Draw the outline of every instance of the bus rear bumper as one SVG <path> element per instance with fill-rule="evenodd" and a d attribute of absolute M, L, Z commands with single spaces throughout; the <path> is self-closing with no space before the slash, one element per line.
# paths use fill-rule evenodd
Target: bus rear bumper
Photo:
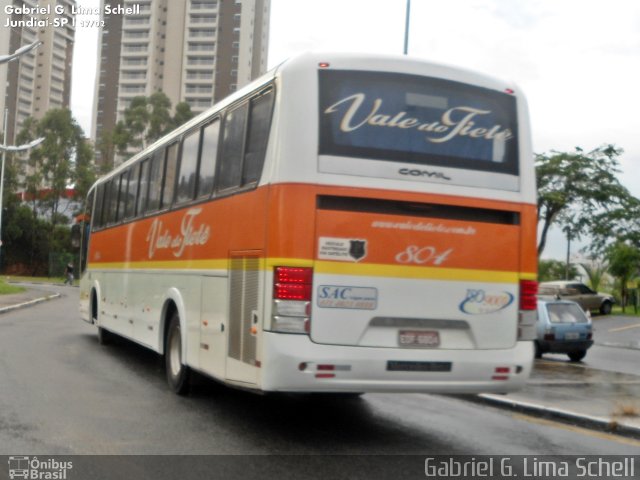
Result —
<path fill-rule="evenodd" d="M 513 348 L 498 350 L 431 350 L 375 348 L 317 344 L 304 335 L 293 335 L 265 332 L 263 347 L 262 390 L 278 392 L 410 392 L 437 393 L 505 393 L 523 388 L 530 374 L 534 355 L 533 343 L 529 341 L 516 343 Z"/>

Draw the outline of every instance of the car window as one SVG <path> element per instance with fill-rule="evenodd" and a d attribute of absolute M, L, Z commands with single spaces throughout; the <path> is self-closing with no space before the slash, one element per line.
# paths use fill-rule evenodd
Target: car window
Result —
<path fill-rule="evenodd" d="M 554 295 L 558 294 L 559 290 L 557 287 L 551 286 L 540 286 L 538 291 L 538 295 Z"/>
<path fill-rule="evenodd" d="M 558 324 L 563 323 L 588 323 L 588 319 L 579 305 L 566 303 L 565 304 L 557 303 L 551 303 L 546 305 L 547 310 L 550 322 Z"/>
<path fill-rule="evenodd" d="M 579 294 L 580 293 L 578 289 L 571 287 L 567 287 L 560 290 L 560 295 L 569 296 L 574 296 Z"/>
<path fill-rule="evenodd" d="M 590 288 L 585 285 L 579 285 L 577 287 L 582 294 L 593 294 L 596 292 L 593 292 Z"/>

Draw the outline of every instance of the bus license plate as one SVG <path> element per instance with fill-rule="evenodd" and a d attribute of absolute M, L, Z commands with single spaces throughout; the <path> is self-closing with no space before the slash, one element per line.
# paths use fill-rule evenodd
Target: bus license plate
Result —
<path fill-rule="evenodd" d="M 398 337 L 399 345 L 403 347 L 436 347 L 440 345 L 439 331 L 415 331 L 401 330 Z"/>

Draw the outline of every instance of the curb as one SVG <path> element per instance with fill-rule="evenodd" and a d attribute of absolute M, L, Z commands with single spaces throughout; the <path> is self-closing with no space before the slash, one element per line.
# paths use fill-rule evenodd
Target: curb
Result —
<path fill-rule="evenodd" d="M 565 423 L 577 424 L 583 427 L 633 438 L 640 438 L 640 427 L 625 424 L 614 418 L 609 419 L 601 417 L 597 417 L 551 407 L 530 403 L 525 401 L 515 400 L 492 394 L 480 394 L 474 397 L 470 397 L 471 401 L 474 401 L 502 408 L 524 413 L 533 414 L 537 416 L 550 418 L 561 421 Z"/>
<path fill-rule="evenodd" d="M 38 298 L 25 302 L 0 308 L 0 314 L 2 314 L 15 310 L 31 306 L 48 301 L 59 298 L 63 295 L 59 293 L 53 294 Z"/>

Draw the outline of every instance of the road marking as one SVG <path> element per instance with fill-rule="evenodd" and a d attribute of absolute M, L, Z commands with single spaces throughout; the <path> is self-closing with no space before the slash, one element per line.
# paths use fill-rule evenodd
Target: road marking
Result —
<path fill-rule="evenodd" d="M 617 332 L 635 328 L 640 328 L 640 324 L 633 324 L 635 325 L 630 325 L 622 327 L 620 327 L 608 330 L 608 332 Z"/>
<path fill-rule="evenodd" d="M 519 413 L 515 413 L 511 415 L 513 418 L 529 422 L 530 423 L 557 428 L 580 434 L 586 435 L 600 439 L 611 441 L 627 445 L 640 447 L 640 441 L 610 433 L 600 432 L 580 427 L 570 425 L 546 419 L 539 418 Z"/>

